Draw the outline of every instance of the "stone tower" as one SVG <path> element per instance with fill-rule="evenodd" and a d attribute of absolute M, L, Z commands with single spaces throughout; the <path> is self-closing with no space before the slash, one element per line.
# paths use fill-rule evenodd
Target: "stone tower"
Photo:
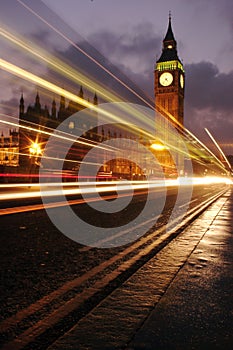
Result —
<path fill-rule="evenodd" d="M 162 53 L 160 57 L 157 61 L 155 67 L 154 76 L 155 98 L 155 109 L 170 120 L 172 115 L 182 126 L 183 125 L 184 111 L 184 92 L 185 78 L 183 65 L 181 61 L 178 56 L 177 49 L 177 44 L 172 30 L 171 21 L 171 17 L 169 14 L 169 22 L 167 32 L 163 41 L 163 46 Z"/>

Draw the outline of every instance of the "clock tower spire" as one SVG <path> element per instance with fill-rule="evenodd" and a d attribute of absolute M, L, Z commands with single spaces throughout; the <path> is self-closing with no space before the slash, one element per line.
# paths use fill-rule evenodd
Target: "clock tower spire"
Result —
<path fill-rule="evenodd" d="M 163 43 L 163 47 L 162 52 L 160 58 L 156 62 L 154 75 L 155 79 L 154 81 L 155 91 L 155 106 L 156 110 L 169 119 L 171 116 L 176 119 L 179 123 L 183 125 L 184 105 L 184 70 L 183 65 L 181 61 L 178 56 L 177 49 L 177 43 L 174 36 L 171 23 L 171 15 L 169 12 L 169 20 L 167 32 L 164 38 Z"/>

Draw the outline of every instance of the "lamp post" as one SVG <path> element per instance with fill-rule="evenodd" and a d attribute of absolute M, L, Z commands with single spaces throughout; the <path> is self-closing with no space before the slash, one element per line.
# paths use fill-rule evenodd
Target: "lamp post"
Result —
<path fill-rule="evenodd" d="M 34 165 L 38 165 L 37 159 L 38 161 L 38 156 L 42 154 L 40 145 L 36 142 L 32 142 L 30 148 L 29 147 L 30 161 L 30 169 L 29 173 L 30 181 L 32 180 L 31 177 L 32 172 L 33 168 Z"/>
<path fill-rule="evenodd" d="M 173 165 L 171 160 L 171 156 L 169 152 L 169 147 L 165 144 L 158 140 L 154 140 L 150 145 L 150 147 L 154 154 L 155 154 L 158 161 L 163 170 L 163 174 L 167 175 L 166 176 L 170 175 L 171 171 Z"/>

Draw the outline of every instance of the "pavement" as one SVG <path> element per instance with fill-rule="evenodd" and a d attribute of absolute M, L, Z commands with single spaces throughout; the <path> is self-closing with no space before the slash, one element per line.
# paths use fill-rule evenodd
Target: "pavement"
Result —
<path fill-rule="evenodd" d="M 186 350 L 197 349 L 233 349 L 233 189 L 230 190 L 215 202 L 197 219 L 174 240 L 170 243 L 158 254 L 141 268 L 120 287 L 113 292 L 88 314 L 82 319 L 68 332 L 48 348 L 52 350 L 70 349 L 81 350 L 105 350 L 123 349 L 127 350 L 172 349 Z"/>

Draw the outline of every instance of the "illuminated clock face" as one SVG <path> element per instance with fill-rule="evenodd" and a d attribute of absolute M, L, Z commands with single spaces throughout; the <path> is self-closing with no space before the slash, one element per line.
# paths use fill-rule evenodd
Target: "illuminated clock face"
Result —
<path fill-rule="evenodd" d="M 184 86 L 184 77 L 181 73 L 180 78 L 180 85 L 182 89 Z"/>
<path fill-rule="evenodd" d="M 172 84 L 173 80 L 173 76 L 172 74 L 168 72 L 163 72 L 165 73 L 162 73 L 159 79 L 160 84 L 163 86 L 168 86 Z"/>

